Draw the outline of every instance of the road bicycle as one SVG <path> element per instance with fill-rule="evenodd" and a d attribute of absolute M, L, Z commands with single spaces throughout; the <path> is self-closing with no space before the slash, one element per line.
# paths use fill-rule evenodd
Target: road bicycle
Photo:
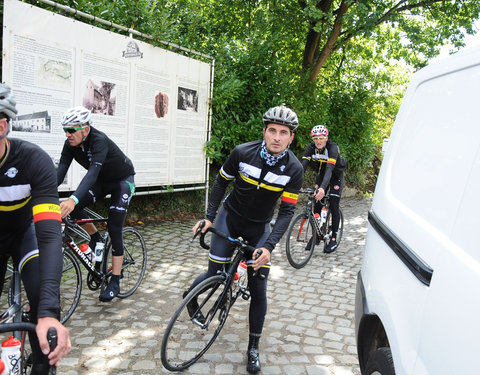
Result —
<path fill-rule="evenodd" d="M 112 274 L 111 256 L 112 246 L 106 226 L 107 219 L 87 208 L 84 210 L 89 214 L 90 218 L 76 220 L 68 217 L 62 222 L 63 240 L 63 269 L 60 295 L 61 317 L 60 321 L 64 323 L 68 320 L 75 310 L 79 302 L 82 289 L 82 274 L 80 264 L 87 270 L 87 286 L 91 291 L 99 290 L 103 291 L 108 284 Z M 119 298 L 125 298 L 133 294 L 142 282 L 146 270 L 147 260 L 147 248 L 143 237 L 138 230 L 132 227 L 124 227 L 122 231 L 124 246 L 124 257 L 120 279 L 120 289 Z M 90 235 L 80 226 L 88 223 L 100 223 L 99 233 L 103 230 L 102 240 L 105 244 L 101 262 L 95 262 L 95 256 L 92 249 L 92 257 L 85 255 L 80 248 L 81 244 L 90 242 Z"/>
<path fill-rule="evenodd" d="M 209 231 L 227 240 L 236 247 L 232 261 L 226 270 L 225 268 L 216 275 L 208 278 L 200 283 L 187 294 L 167 325 L 162 341 L 161 350 L 161 360 L 164 367 L 171 371 L 181 371 L 191 366 L 208 350 L 222 330 L 231 308 L 239 296 L 246 300 L 250 299 L 250 293 L 246 282 L 237 284 L 234 280 L 239 263 L 254 252 L 255 248 L 243 240 L 232 238 L 210 226 Z M 204 241 L 205 233 L 201 233 L 200 238 L 200 245 L 208 251 L 209 247 Z M 255 277 L 266 278 L 261 272 L 257 271 L 252 275 Z M 202 225 L 193 238 L 197 236 L 203 227 Z M 194 308 L 196 299 L 199 308 Z"/>
<path fill-rule="evenodd" d="M 28 311 L 28 302 L 23 302 L 24 294 L 22 290 L 20 272 L 9 264 L 7 270 L 5 280 L 10 280 L 8 287 L 8 308 L 0 314 L 0 333 L 11 333 L 12 336 L 19 340 L 21 344 L 18 362 L 12 363 L 18 371 L 10 371 L 9 374 L 18 374 L 25 375 L 30 373 L 32 364 L 33 364 L 27 331 L 35 333 L 36 325 L 29 322 Z M 56 346 L 56 330 L 52 328 L 48 330 L 47 336 L 51 349 L 54 350 Z M 52 375 L 56 374 L 56 370 L 55 366 L 51 366 L 49 372 Z"/>
<path fill-rule="evenodd" d="M 285 243 L 287 259 L 294 268 L 299 269 L 305 266 L 313 255 L 315 246 L 320 244 L 320 240 L 324 242 L 324 251 L 332 238 L 332 216 L 330 208 L 330 201 L 328 193 L 321 201 L 322 205 L 322 210 L 326 210 L 325 220 L 315 218 L 314 210 L 315 198 L 315 190 L 311 188 L 300 189 L 300 193 L 308 196 L 302 213 L 293 218 L 287 230 Z M 340 220 L 336 238 L 337 245 L 342 240 L 344 219 L 342 210 L 339 208 Z"/>

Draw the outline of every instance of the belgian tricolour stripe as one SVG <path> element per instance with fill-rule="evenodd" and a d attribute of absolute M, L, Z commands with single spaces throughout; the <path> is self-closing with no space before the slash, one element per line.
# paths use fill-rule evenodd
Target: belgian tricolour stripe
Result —
<path fill-rule="evenodd" d="M 54 220 L 61 221 L 61 212 L 59 204 L 48 203 L 46 204 L 40 204 L 33 207 L 33 218 L 34 222 L 45 220 Z"/>
<path fill-rule="evenodd" d="M 288 193 L 290 192 L 284 192 L 282 195 L 282 196 L 281 200 L 288 203 L 295 204 L 297 203 L 298 198 L 298 194 Z"/>

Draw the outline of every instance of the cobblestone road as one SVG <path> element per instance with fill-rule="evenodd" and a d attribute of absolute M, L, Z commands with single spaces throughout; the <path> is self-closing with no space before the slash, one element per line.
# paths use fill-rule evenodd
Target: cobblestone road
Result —
<path fill-rule="evenodd" d="M 269 306 L 260 346 L 262 374 L 359 375 L 354 334 L 354 308 L 356 276 L 360 267 L 367 225 L 367 213 L 371 203 L 370 199 L 344 198 L 342 204 L 345 220 L 344 236 L 338 251 L 327 255 L 318 250 L 305 268 L 296 270 L 289 265 L 285 255 L 283 239 L 274 252 L 268 287 Z M 160 345 L 164 329 L 170 317 L 180 302 L 181 294 L 197 274 L 205 270 L 207 262 L 207 252 L 199 247 L 198 241 L 192 244 L 188 241 L 193 221 L 182 222 L 167 222 L 139 228 L 146 239 L 149 255 L 147 272 L 143 283 L 134 295 L 126 299 L 116 299 L 108 304 L 98 302 L 98 293 L 88 290 L 84 277 L 82 299 L 72 318 L 67 324 L 71 334 L 72 350 L 59 368 L 57 374 L 80 374 L 98 375 L 115 374 L 167 374 L 160 361 Z M 245 374 L 246 349 L 248 338 L 247 311 L 249 302 L 239 299 L 234 307 L 220 336 L 200 361 L 183 373 L 187 374 Z"/>

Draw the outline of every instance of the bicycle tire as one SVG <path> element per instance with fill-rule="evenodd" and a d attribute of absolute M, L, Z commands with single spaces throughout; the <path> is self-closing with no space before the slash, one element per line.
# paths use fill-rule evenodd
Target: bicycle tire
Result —
<path fill-rule="evenodd" d="M 70 250 L 66 249 L 63 253 L 63 259 L 62 276 L 60 284 L 60 323 L 65 324 L 74 312 L 80 301 L 82 289 L 82 275 L 79 263 Z"/>
<path fill-rule="evenodd" d="M 339 227 L 338 229 L 336 238 L 337 246 L 339 246 L 343 235 L 343 231 L 344 219 L 343 212 L 340 207 L 339 209 L 340 217 L 339 223 Z M 332 219 L 331 210 L 329 210 L 327 217 L 327 226 L 326 233 L 327 233 L 326 237 L 330 240 L 332 233 Z M 324 241 L 324 250 L 327 248 L 329 241 Z"/>
<path fill-rule="evenodd" d="M 226 280 L 224 275 L 217 275 L 204 280 L 188 293 L 172 317 L 167 326 L 162 339 L 161 350 L 161 360 L 164 367 L 170 371 L 181 371 L 193 365 L 208 350 L 215 340 L 223 327 L 227 318 L 231 305 L 232 298 L 231 287 L 226 285 Z M 196 297 L 200 310 L 204 315 L 209 327 L 202 327 L 191 319 L 189 315 L 187 305 Z M 212 310 L 217 303 L 224 307 L 218 310 L 212 316 Z M 218 302 L 227 287 L 226 293 L 226 297 L 222 304 Z"/>
<path fill-rule="evenodd" d="M 120 292 L 118 295 L 119 298 L 125 298 L 133 294 L 137 289 L 141 283 L 145 274 L 147 262 L 147 249 L 143 237 L 138 230 L 132 227 L 124 227 L 122 231 L 124 246 L 124 258 L 122 267 L 122 271 L 120 279 Z M 109 239 L 105 248 L 104 259 L 104 272 L 107 276 L 107 278 L 111 278 L 112 260 L 109 254 L 112 248 L 110 239 Z"/>
<path fill-rule="evenodd" d="M 297 269 L 303 268 L 311 258 L 317 241 L 317 234 L 313 220 L 304 214 L 300 214 L 292 220 L 287 230 L 286 243 L 286 252 L 287 258 L 291 266 Z M 310 241 L 311 245 L 309 250 L 305 249 Z"/>
<path fill-rule="evenodd" d="M 82 276 L 80 266 L 74 255 L 67 249 L 63 254 L 62 277 L 60 283 L 60 322 L 64 325 L 72 315 L 79 303 L 81 297 L 82 285 Z M 13 304 L 13 298 L 12 294 L 13 288 L 13 277 L 10 281 L 8 293 L 8 301 L 9 305 Z M 22 283 L 21 289 L 22 297 L 22 301 L 28 301 L 27 297 Z M 27 302 L 22 306 L 25 313 L 29 310 L 28 302 Z"/>

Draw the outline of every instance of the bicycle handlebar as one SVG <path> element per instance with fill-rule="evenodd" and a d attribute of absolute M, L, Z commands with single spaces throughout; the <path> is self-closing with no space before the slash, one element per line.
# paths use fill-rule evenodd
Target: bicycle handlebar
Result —
<path fill-rule="evenodd" d="M 199 240 L 201 245 L 203 249 L 209 250 L 211 246 L 205 243 L 205 236 L 208 231 L 210 231 L 215 234 L 225 239 L 239 247 L 246 249 L 248 253 L 253 254 L 256 248 L 250 245 L 245 241 L 239 239 L 233 238 L 227 235 L 213 227 L 207 228 L 206 232 L 201 232 L 205 225 L 205 220 L 202 220 L 193 237 L 191 242 L 200 234 Z M 260 248 L 256 255 L 255 259 L 257 259 L 263 252 Z M 265 279 L 265 275 L 258 273 L 258 275 L 261 279 Z M 254 276 L 257 274 L 254 272 Z"/>
<path fill-rule="evenodd" d="M 19 322 L 15 323 L 0 323 L 0 333 L 3 333 L 15 331 L 27 331 L 36 332 L 36 326 L 34 323 L 24 322 Z M 47 340 L 50 347 L 50 351 L 54 351 L 57 345 L 57 332 L 55 328 L 52 327 L 47 330 Z M 56 374 L 56 370 L 55 366 L 51 366 L 51 370 L 50 374 Z"/>

